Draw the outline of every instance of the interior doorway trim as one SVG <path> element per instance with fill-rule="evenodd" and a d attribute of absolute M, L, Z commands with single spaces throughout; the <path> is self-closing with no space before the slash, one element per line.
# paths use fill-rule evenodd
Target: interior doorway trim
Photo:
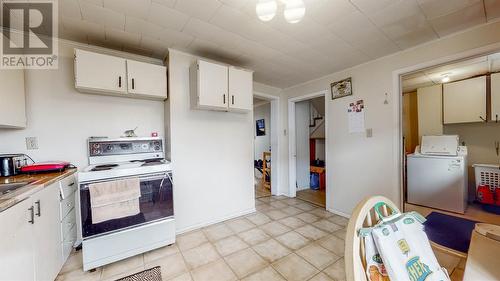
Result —
<path fill-rule="evenodd" d="M 289 154 L 289 190 L 288 192 L 290 197 L 296 197 L 296 142 L 295 119 L 295 107 L 296 103 L 302 101 L 307 100 L 318 97 L 324 96 L 325 100 L 325 107 L 327 107 L 328 95 L 328 91 L 326 90 L 317 92 L 311 93 L 291 98 L 288 99 L 288 118 Z M 327 166 L 328 160 L 328 110 L 325 109 L 325 146 L 325 167 Z M 329 202 L 329 195 L 328 180 L 326 186 L 326 207 L 328 210 Z M 326 178 L 328 178 L 328 168 L 326 171 L 327 175 Z"/>
<path fill-rule="evenodd" d="M 271 122 L 271 153 L 271 163 L 272 167 L 271 172 L 271 195 L 279 195 L 280 175 L 280 169 L 282 165 L 282 162 L 279 156 L 280 146 L 279 141 L 280 123 L 280 98 L 281 97 L 254 91 L 254 97 L 270 100 L 271 108 L 270 116 Z M 254 149 L 255 151 L 255 144 Z"/>
<path fill-rule="evenodd" d="M 394 118 L 398 123 L 395 131 L 394 129 L 393 141 L 396 145 L 394 149 L 393 170 L 399 173 L 393 177 L 394 181 L 393 185 L 398 187 L 399 199 L 399 208 L 404 211 L 404 207 L 403 178 L 403 159 L 404 155 L 402 134 L 403 130 L 402 111 L 402 76 L 428 68 L 435 67 L 463 60 L 472 59 L 476 57 L 489 55 L 500 52 L 500 43 L 492 44 L 443 57 L 435 59 L 422 63 L 392 71 L 392 84 L 393 91 L 392 95 Z"/>

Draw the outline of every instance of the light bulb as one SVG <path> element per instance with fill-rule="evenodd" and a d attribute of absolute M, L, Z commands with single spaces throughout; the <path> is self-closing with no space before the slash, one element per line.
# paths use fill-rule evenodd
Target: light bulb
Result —
<path fill-rule="evenodd" d="M 284 16 L 288 23 L 297 23 L 301 21 L 305 14 L 305 6 L 303 1 L 301 0 L 287 0 L 284 12 Z"/>
<path fill-rule="evenodd" d="M 261 21 L 269 21 L 273 19 L 276 13 L 277 9 L 277 4 L 275 0 L 259 0 L 259 1 L 256 6 L 256 13 Z"/>
<path fill-rule="evenodd" d="M 441 80 L 442 83 L 445 83 L 450 81 L 450 79 L 449 75 L 446 74 L 445 76 L 444 74 Z"/>

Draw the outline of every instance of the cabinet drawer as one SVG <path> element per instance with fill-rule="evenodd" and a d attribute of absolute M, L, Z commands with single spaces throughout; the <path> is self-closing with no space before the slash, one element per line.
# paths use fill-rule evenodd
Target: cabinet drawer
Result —
<path fill-rule="evenodd" d="M 63 239 L 62 246 L 62 260 L 63 260 L 62 264 L 64 264 L 69 256 L 70 256 L 72 250 L 74 246 L 74 244 L 76 240 L 76 224 L 70 231 L 71 235 L 64 240 Z"/>
<path fill-rule="evenodd" d="M 65 199 L 61 201 L 60 202 L 60 216 L 61 222 L 68 214 L 75 206 L 75 193 L 73 193 Z"/>
<path fill-rule="evenodd" d="M 65 178 L 60 181 L 61 184 L 60 189 L 61 197 L 63 200 L 67 198 L 75 192 L 77 187 L 76 180 L 74 176 L 70 176 Z"/>
<path fill-rule="evenodd" d="M 75 209 L 73 208 L 63 220 L 61 223 L 61 230 L 63 239 L 61 240 L 66 241 L 71 235 L 71 229 L 74 228 L 76 220 L 75 215 Z"/>

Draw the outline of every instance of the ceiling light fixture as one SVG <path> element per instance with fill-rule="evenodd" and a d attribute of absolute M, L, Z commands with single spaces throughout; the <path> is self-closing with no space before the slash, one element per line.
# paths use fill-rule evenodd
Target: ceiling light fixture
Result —
<path fill-rule="evenodd" d="M 276 14 L 277 8 L 279 3 L 285 6 L 283 14 L 286 21 L 290 23 L 297 23 L 301 21 L 304 17 L 306 8 L 303 0 L 258 0 L 256 7 L 256 13 L 260 20 L 265 21 L 269 21 L 273 19 Z"/>
<path fill-rule="evenodd" d="M 303 1 L 301 0 L 287 0 L 285 5 L 284 16 L 287 22 L 292 23 L 297 23 L 301 21 L 305 14 L 305 5 Z"/>
<path fill-rule="evenodd" d="M 256 6 L 256 12 L 260 20 L 265 21 L 269 21 L 273 19 L 276 14 L 277 8 L 277 4 L 275 0 L 259 0 Z"/>
<path fill-rule="evenodd" d="M 441 75 L 442 76 L 441 81 L 442 83 L 446 83 L 450 81 L 450 78 L 448 73 Z"/>

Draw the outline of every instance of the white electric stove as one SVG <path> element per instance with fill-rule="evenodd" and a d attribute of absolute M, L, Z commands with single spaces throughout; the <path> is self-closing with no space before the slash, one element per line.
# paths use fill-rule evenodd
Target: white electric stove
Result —
<path fill-rule="evenodd" d="M 78 212 L 78 235 L 82 245 L 84 270 L 91 270 L 104 265 L 171 244 L 175 242 L 175 224 L 173 208 L 173 185 L 171 163 L 164 159 L 163 142 L 161 138 L 89 138 L 88 143 L 89 166 L 82 171 L 78 173 L 79 189 L 77 202 L 79 203 Z M 140 213 L 136 215 L 112 219 L 107 221 L 94 223 L 92 219 L 92 210 L 89 185 L 96 183 L 108 182 L 131 178 L 138 178 L 140 183 L 141 196 L 139 200 Z"/>

